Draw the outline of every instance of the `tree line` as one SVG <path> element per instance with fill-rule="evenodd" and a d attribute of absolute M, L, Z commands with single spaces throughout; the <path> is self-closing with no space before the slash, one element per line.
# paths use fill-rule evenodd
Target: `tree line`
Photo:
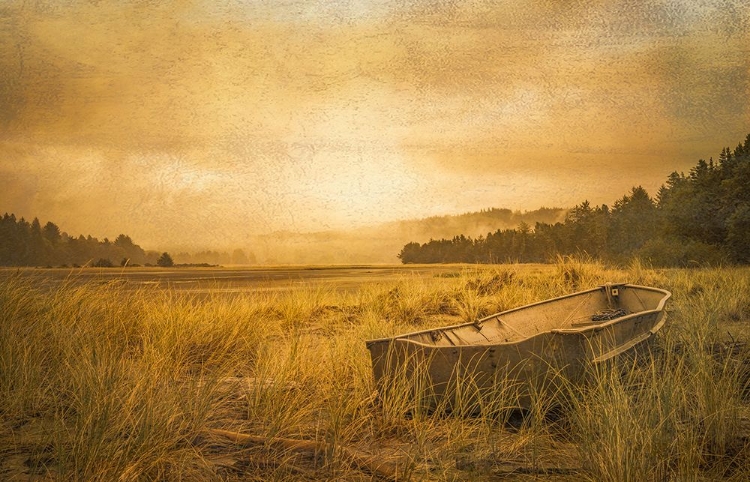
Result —
<path fill-rule="evenodd" d="M 18 219 L 12 214 L 5 213 L 0 219 L 0 266 L 57 266 L 76 267 L 85 266 L 102 267 L 125 266 L 156 266 L 169 267 L 177 263 L 192 266 L 211 266 L 221 264 L 254 264 L 255 258 L 251 252 L 248 256 L 242 249 L 235 249 L 231 254 L 215 251 L 203 251 L 192 255 L 188 253 L 180 253 L 174 257 L 165 252 L 145 250 L 138 245 L 127 235 L 119 234 L 113 242 L 106 238 L 101 240 L 91 236 L 70 236 L 51 221 L 42 226 L 37 217 L 29 222 L 22 217 Z"/>
<path fill-rule="evenodd" d="M 51 221 L 42 226 L 37 217 L 29 222 L 22 217 L 18 220 L 14 214 L 5 213 L 0 220 L 0 266 L 95 266 L 100 267 L 144 265 L 169 265 L 170 258 L 162 253 L 144 250 L 125 234 L 120 234 L 113 242 L 106 238 L 101 240 L 91 236 L 70 236 Z"/>
<path fill-rule="evenodd" d="M 515 229 L 499 230 L 474 239 L 463 235 L 423 243 L 413 242 L 406 244 L 398 255 L 403 263 L 451 263 L 548 262 L 560 256 L 584 254 L 597 259 L 622 263 L 637 256 L 657 266 L 711 265 L 729 263 L 750 264 L 750 134 L 733 150 L 724 147 L 716 161 L 700 159 L 688 174 L 673 172 L 652 198 L 642 186 L 635 187 L 611 206 L 592 206 L 587 200 L 570 210 L 564 221 L 552 224 L 537 222 L 533 227 L 523 222 Z"/>

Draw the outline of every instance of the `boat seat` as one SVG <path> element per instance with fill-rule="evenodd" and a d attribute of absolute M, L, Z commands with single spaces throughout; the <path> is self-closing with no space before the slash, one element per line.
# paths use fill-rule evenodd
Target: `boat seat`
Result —
<path fill-rule="evenodd" d="M 571 323 L 570 326 L 575 328 L 579 327 L 592 326 L 599 325 L 605 322 L 607 320 L 598 321 L 588 320 L 590 321 L 577 322 Z"/>

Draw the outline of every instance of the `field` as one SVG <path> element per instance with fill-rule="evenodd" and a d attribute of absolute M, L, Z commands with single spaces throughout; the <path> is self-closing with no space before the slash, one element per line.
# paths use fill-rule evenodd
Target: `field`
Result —
<path fill-rule="evenodd" d="M 623 269 L 567 258 L 552 265 L 286 267 L 247 269 L 0 270 L 0 480 L 37 480 L 443 480 L 742 481 L 750 479 L 750 393 L 746 345 L 750 329 L 750 268 L 655 270 L 636 262 Z M 386 397 L 377 393 L 364 340 L 474 319 L 495 312 L 608 282 L 627 282 L 667 288 L 674 294 L 668 305 L 669 319 L 648 353 L 591 369 L 589 384 L 554 383 L 557 389 L 535 391 L 530 409 L 518 410 L 511 390 L 427 412 L 405 390 Z"/>

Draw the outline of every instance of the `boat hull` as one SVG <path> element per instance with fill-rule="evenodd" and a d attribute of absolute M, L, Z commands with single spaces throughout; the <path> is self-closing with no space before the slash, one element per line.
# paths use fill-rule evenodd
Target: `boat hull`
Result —
<path fill-rule="evenodd" d="M 457 399 L 471 392 L 474 399 L 483 395 L 508 397 L 508 403 L 527 407 L 535 391 L 553 388 L 560 380 L 573 381 L 580 380 L 592 365 L 604 362 L 643 345 L 657 333 L 666 320 L 665 303 L 671 295 L 668 291 L 634 285 L 622 284 L 605 286 L 529 305 L 493 315 L 477 322 L 411 333 L 395 337 L 367 341 L 367 346 L 371 355 L 374 377 L 381 396 L 389 392 L 420 398 L 433 407 L 440 403 L 455 405 Z M 621 316 L 601 321 L 591 320 L 599 313 L 618 309 Z"/>

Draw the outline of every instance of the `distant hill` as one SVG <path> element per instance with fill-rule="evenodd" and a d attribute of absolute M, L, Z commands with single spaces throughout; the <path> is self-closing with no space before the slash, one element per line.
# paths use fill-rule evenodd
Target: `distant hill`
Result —
<path fill-rule="evenodd" d="M 407 234 L 410 239 L 426 241 L 430 239 L 450 238 L 461 234 L 475 238 L 486 235 L 501 229 L 515 229 L 522 223 L 526 223 L 532 227 L 538 222 L 549 224 L 565 221 L 568 209 L 543 207 L 533 211 L 514 211 L 509 209 L 495 208 L 456 215 L 437 216 L 421 219 L 400 221 L 388 223 L 378 226 L 379 229 L 391 230 L 395 229 L 400 233 Z"/>
<path fill-rule="evenodd" d="M 506 229 L 480 238 L 468 227 L 460 234 L 427 241 L 412 241 L 405 245 L 398 256 L 403 263 L 460 263 L 541 262 L 553 260 L 560 256 L 584 254 L 593 258 L 624 264 L 635 258 L 656 266 L 721 266 L 729 264 L 750 265 L 750 134 L 733 150 L 728 147 L 723 148 L 717 161 L 700 159 L 687 175 L 680 172 L 672 172 L 653 198 L 642 186 L 637 186 L 610 205 L 592 206 L 587 200 L 573 207 L 563 223 L 546 223 L 537 225 L 535 229 Z"/>
<path fill-rule="evenodd" d="M 462 234 L 477 238 L 500 229 L 514 229 L 524 222 L 533 227 L 537 221 L 552 224 L 565 218 L 567 210 L 544 208 L 527 212 L 493 208 L 459 215 L 436 216 L 422 219 L 396 221 L 359 229 L 298 233 L 286 231 L 252 237 L 248 245 L 231 253 L 222 251 L 206 250 L 193 254 L 167 248 L 176 263 L 243 264 L 341 264 L 398 263 L 397 255 L 405 244 L 413 241 L 426 242 L 432 239 L 450 238 Z M 144 250 L 123 233 L 113 242 L 85 236 L 71 237 L 50 221 L 43 227 L 37 218 L 30 223 L 7 213 L 0 218 L 0 266 L 120 265 L 155 264 L 161 252 Z"/>
<path fill-rule="evenodd" d="M 254 237 L 252 249 L 261 264 L 276 264 L 399 263 L 397 255 L 405 244 L 412 241 L 426 242 L 432 239 L 451 238 L 460 234 L 475 237 L 484 236 L 499 229 L 514 229 L 523 222 L 533 227 L 538 222 L 550 224 L 564 221 L 568 210 L 560 208 L 541 208 L 537 210 L 521 212 L 508 209 L 492 208 L 485 210 L 457 215 L 436 216 L 420 219 L 396 221 L 354 230 L 334 230 L 309 233 L 279 232 Z"/>

